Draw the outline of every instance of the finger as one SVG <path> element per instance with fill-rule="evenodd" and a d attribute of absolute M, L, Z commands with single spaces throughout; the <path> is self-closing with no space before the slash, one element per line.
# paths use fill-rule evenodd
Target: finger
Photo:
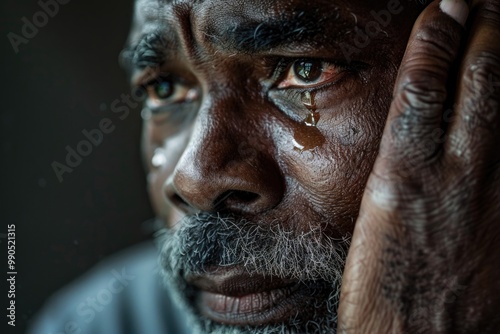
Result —
<path fill-rule="evenodd" d="M 342 282 L 341 298 L 338 316 L 339 322 L 339 332 L 376 333 L 402 332 L 401 328 L 405 325 L 405 316 L 394 303 L 395 293 L 390 291 L 394 286 L 388 264 L 381 261 L 380 254 L 387 254 L 388 236 L 400 236 L 397 230 L 406 228 L 397 209 L 402 196 L 393 190 L 393 181 L 384 182 L 390 174 L 401 165 L 386 157 L 395 157 L 402 163 L 407 152 L 415 151 L 416 145 L 441 126 L 441 120 L 445 103 L 447 98 L 446 87 L 449 73 L 458 54 L 463 27 L 467 14 L 467 8 L 463 1 L 447 1 L 442 2 L 442 7 L 459 21 L 457 21 L 441 11 L 439 2 L 435 1 L 428 6 L 419 18 L 411 35 L 395 86 L 394 96 L 383 137 L 379 155 L 365 192 L 359 216 L 355 228 Z M 402 200 L 407 201 L 413 197 L 410 192 Z M 390 289 L 384 292 L 384 287 Z"/>
<path fill-rule="evenodd" d="M 481 1 L 474 1 L 471 7 L 471 30 L 465 53 L 465 57 L 461 65 L 461 79 L 458 86 L 457 100 L 445 148 L 454 162 L 464 162 L 470 165 L 472 160 L 476 163 L 485 162 L 487 156 L 492 162 L 499 159 L 500 151 L 499 147 L 500 143 L 500 2 L 496 0 L 483 0 Z"/>
<path fill-rule="evenodd" d="M 379 153 L 391 163 L 387 164 L 381 162 L 382 166 L 377 172 L 381 175 L 385 173 L 393 174 L 395 168 L 400 171 L 401 163 L 410 163 L 412 167 L 416 169 L 433 157 L 442 143 L 436 142 L 436 130 L 441 130 L 441 121 L 444 107 L 447 97 L 447 82 L 459 51 L 461 39 L 464 31 L 463 25 L 468 13 L 468 8 L 463 0 L 445 0 L 432 2 L 423 12 L 417 21 L 411 34 L 409 42 L 401 64 L 394 91 L 394 99 L 390 109 Z"/>

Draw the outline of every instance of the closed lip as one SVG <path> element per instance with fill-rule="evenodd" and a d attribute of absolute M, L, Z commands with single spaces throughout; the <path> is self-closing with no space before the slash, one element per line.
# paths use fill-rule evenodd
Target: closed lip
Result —
<path fill-rule="evenodd" d="M 283 279 L 270 276 L 252 275 L 245 271 L 238 268 L 221 269 L 202 275 L 194 275 L 187 277 L 187 282 L 196 287 L 198 291 L 196 304 L 199 310 L 203 315 L 214 321 L 234 325 L 248 325 L 255 326 L 273 323 L 283 322 L 298 313 L 311 297 L 300 287 L 305 286 L 294 280 Z"/>
<path fill-rule="evenodd" d="M 245 271 L 239 268 L 233 268 L 229 269 L 220 269 L 201 275 L 192 275 L 187 277 L 187 282 L 204 291 L 224 295 L 237 297 L 240 296 L 282 288 L 296 284 L 296 280 L 286 280 L 272 276 L 252 275 Z"/>

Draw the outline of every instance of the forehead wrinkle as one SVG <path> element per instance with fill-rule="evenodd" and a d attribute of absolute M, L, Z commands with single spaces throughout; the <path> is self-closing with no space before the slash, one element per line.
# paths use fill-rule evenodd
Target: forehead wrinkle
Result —
<path fill-rule="evenodd" d="M 326 1 L 318 0 L 318 6 L 307 6 L 301 0 L 296 6 L 290 3 L 284 6 L 272 7 L 279 2 L 256 7 L 245 7 L 249 3 L 230 2 L 221 8 L 216 7 L 212 1 L 198 0 L 137 0 L 134 21 L 136 27 L 133 45 L 137 45 L 147 32 L 163 31 L 163 35 L 171 55 L 182 53 L 190 59 L 197 59 L 207 51 L 250 54 L 262 52 L 291 50 L 334 49 L 338 47 L 338 42 L 346 39 L 349 32 L 356 27 L 360 27 L 365 20 L 362 15 L 356 16 L 346 5 L 342 6 L 341 1 Z M 158 62 L 158 50 L 145 48 L 142 56 L 152 56 L 148 59 L 136 57 L 138 65 L 148 63 L 150 59 Z M 164 52 L 165 57 L 169 52 Z"/>
<path fill-rule="evenodd" d="M 281 13 L 273 17 L 267 17 L 262 20 L 233 15 L 222 19 L 209 21 L 203 31 L 208 41 L 221 51 L 233 52 L 254 53 L 270 51 L 275 48 L 284 47 L 294 44 L 300 43 L 313 45 L 319 42 L 333 41 L 343 36 L 346 30 L 354 28 L 358 24 L 351 15 L 347 15 L 336 7 L 332 6 L 332 10 L 326 13 L 317 8 L 313 10 L 305 10 L 295 9 L 286 15 Z"/>

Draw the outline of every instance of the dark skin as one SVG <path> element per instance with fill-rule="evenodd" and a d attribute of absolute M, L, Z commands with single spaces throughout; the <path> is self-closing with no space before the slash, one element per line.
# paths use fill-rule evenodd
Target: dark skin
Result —
<path fill-rule="evenodd" d="M 363 30 L 373 18 L 369 11 L 385 9 L 388 1 L 313 1 L 241 1 L 180 2 L 173 5 L 146 0 L 138 2 L 138 19 L 131 36 L 131 44 L 161 45 L 162 51 L 135 58 L 134 85 L 147 87 L 149 109 L 162 111 L 148 116 L 144 124 L 144 150 L 152 201 L 157 213 L 173 229 L 180 216 L 197 212 L 229 212 L 249 220 L 276 221 L 293 229 L 306 231 L 312 226 L 320 226 L 327 235 L 338 238 L 354 232 L 344 277 L 339 315 L 339 332 L 367 333 L 406 332 L 497 332 L 500 325 L 495 310 L 500 309 L 500 253 L 495 245 L 499 241 L 500 201 L 500 115 L 499 111 L 500 89 L 491 86 L 488 75 L 500 79 L 500 8 L 496 1 L 473 1 L 466 29 L 439 9 L 438 1 L 426 7 L 417 2 L 402 2 L 403 12 L 392 16 L 391 23 L 348 58 L 341 45 L 356 45 L 354 23 Z M 303 124 L 310 112 L 301 99 L 303 91 L 313 91 L 317 125 L 313 127 Z M 304 80 L 296 63 L 302 59 L 323 70 L 312 80 Z M 277 28 L 258 24 L 279 21 L 290 36 L 279 34 L 280 43 L 269 43 Z M 151 161 L 160 148 L 162 160 L 154 166 Z M 293 25 L 304 11 L 306 25 Z M 320 28 L 309 26 L 306 22 L 320 22 Z M 171 90 L 158 84 L 168 80 Z M 433 145 L 420 146 L 430 138 Z"/>
<path fill-rule="evenodd" d="M 282 89 L 275 87 L 286 82 L 287 72 L 272 82 L 275 59 L 285 57 L 291 62 L 296 59 L 315 58 L 342 63 L 347 62 L 338 45 L 344 43 L 355 45 L 351 37 L 345 38 L 344 34 L 353 30 L 355 19 L 343 3 L 339 8 L 345 21 L 339 30 L 337 20 L 325 20 L 321 25 L 331 36 L 322 32 L 293 46 L 286 40 L 281 47 L 254 53 L 226 50 L 227 46 L 214 47 L 203 32 L 209 28 L 197 28 L 194 32 L 205 53 L 200 56 L 189 55 L 194 46 L 182 48 L 156 72 L 169 72 L 168 65 L 182 71 L 182 76 L 191 76 L 195 66 L 197 75 L 193 80 L 201 81 L 202 91 L 215 100 L 211 105 L 193 106 L 198 113 L 196 121 L 188 122 L 180 131 L 177 123 L 163 121 L 162 116 L 153 118 L 144 124 L 146 160 L 152 172 L 150 178 L 160 178 L 151 182 L 151 194 L 156 210 L 167 221 L 171 221 L 161 212 L 169 212 L 168 204 L 183 212 L 212 211 L 219 195 L 233 189 L 235 195 L 222 204 L 224 209 L 251 216 L 257 215 L 266 221 L 296 213 L 298 207 L 304 208 L 313 221 L 335 218 L 335 223 L 327 226 L 338 236 L 352 231 L 365 183 L 374 161 L 378 144 L 385 120 L 390 98 L 392 82 L 404 50 L 394 50 L 391 43 L 405 44 L 411 29 L 411 23 L 404 23 L 407 17 L 394 17 L 395 25 L 386 27 L 392 37 L 389 41 L 382 34 L 359 54 L 352 67 L 346 70 L 328 63 L 331 74 L 325 75 L 316 83 L 301 83 Z M 316 127 L 322 136 L 316 136 L 317 130 L 304 128 L 302 121 L 309 113 L 300 100 L 300 92 L 309 88 L 316 90 L 315 104 L 321 120 Z M 159 170 L 150 165 L 154 148 L 167 146 L 167 163 Z M 238 191 L 260 194 L 260 201 L 248 203 L 239 197 Z M 143 84 L 155 77 L 146 70 L 135 75 L 134 83 Z M 409 4 L 405 13 L 416 19 L 421 6 Z M 359 13 L 364 13 L 366 23 L 373 19 L 366 11 L 364 1 L 360 1 Z M 282 15 L 280 6 L 276 5 L 269 14 L 271 18 Z M 376 79 L 383 79 L 387 84 L 372 86 L 365 84 Z M 192 14 L 188 11 L 178 15 L 199 17 L 200 8 Z M 291 8 L 309 8 L 302 2 L 297 0 Z M 302 151 L 293 145 L 295 139 L 307 147 Z M 199 25 L 208 25 L 214 18 L 208 15 Z M 161 10 L 168 16 L 172 16 L 172 9 L 168 7 Z M 264 4 L 245 9 L 251 14 Z M 165 202 L 162 187 L 166 187 L 169 203 Z M 328 0 L 322 5 L 331 9 L 336 8 Z M 178 26 L 188 18 L 175 18 Z M 225 171 L 227 162 L 234 171 Z M 239 7 L 239 3 L 228 1 L 233 7 Z M 372 9 L 385 8 L 374 3 Z M 358 13 L 356 19 L 360 21 L 364 18 Z M 292 21 L 295 14 L 291 13 L 288 18 Z M 338 14 L 333 11 L 329 16 L 334 17 Z M 269 90 L 261 86 L 273 86 Z M 187 27 L 178 27 L 182 32 Z M 165 183 L 167 177 L 173 178 Z"/>
<path fill-rule="evenodd" d="M 492 78 L 498 78 L 500 73 L 500 7 L 497 1 L 472 1 L 466 34 L 461 26 L 442 16 L 434 2 L 425 11 L 416 23 L 396 81 L 394 95 L 379 154 L 369 179 L 356 225 L 344 278 L 340 311 L 340 328 L 349 332 L 474 333 L 497 333 L 500 328 L 497 311 L 500 307 L 500 254 L 498 250 L 500 213 L 500 134 L 499 91 Z M 424 149 L 418 145 L 431 137 L 440 139 Z M 465 43 L 462 51 L 459 43 Z M 408 161 L 413 153 L 413 162 Z"/>

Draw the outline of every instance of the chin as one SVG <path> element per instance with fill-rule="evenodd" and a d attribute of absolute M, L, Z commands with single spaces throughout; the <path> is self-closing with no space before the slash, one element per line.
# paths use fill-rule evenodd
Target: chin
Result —
<path fill-rule="evenodd" d="M 165 284 L 177 303 L 187 314 L 194 333 L 238 334 L 243 333 L 336 333 L 338 305 L 342 272 L 348 247 L 348 237 L 340 241 L 328 238 L 318 230 L 305 234 L 284 231 L 281 225 L 258 224 L 243 220 L 206 214 L 189 217 L 179 223 L 180 228 L 173 231 L 165 229 L 158 234 L 157 240 L 160 250 L 160 261 Z"/>

